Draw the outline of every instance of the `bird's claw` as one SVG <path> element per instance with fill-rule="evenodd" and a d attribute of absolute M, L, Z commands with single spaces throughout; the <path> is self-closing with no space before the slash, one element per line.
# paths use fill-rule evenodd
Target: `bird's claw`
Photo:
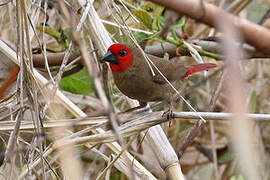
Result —
<path fill-rule="evenodd" d="M 170 108 L 169 110 L 165 111 L 162 116 L 162 117 L 166 117 L 169 122 L 169 126 L 171 126 L 172 122 L 173 118 L 174 120 L 173 112 Z"/>

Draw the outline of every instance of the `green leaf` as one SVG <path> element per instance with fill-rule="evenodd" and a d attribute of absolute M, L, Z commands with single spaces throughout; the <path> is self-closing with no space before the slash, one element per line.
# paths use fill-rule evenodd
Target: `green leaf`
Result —
<path fill-rule="evenodd" d="M 160 6 L 151 2 L 144 2 L 141 6 L 141 8 L 149 12 L 153 12 L 154 16 L 157 17 L 161 16 L 162 12 L 163 14 L 164 7 L 162 6 Z"/>
<path fill-rule="evenodd" d="M 105 24 L 105 26 L 107 30 L 109 33 L 114 35 L 114 38 L 117 42 L 127 44 L 133 43 L 132 42 L 128 36 L 124 35 L 122 35 L 124 34 L 119 32 L 121 32 L 117 27 L 107 24 Z"/>
<path fill-rule="evenodd" d="M 160 31 L 161 27 L 161 26 L 165 24 L 165 17 L 162 16 L 163 10 L 164 12 L 164 7 L 162 6 L 160 6 L 151 2 L 144 2 L 141 6 L 141 8 L 147 11 L 147 12 L 151 12 L 154 18 L 152 25 L 152 29 L 154 29 L 158 31 Z"/>
<path fill-rule="evenodd" d="M 173 26 L 180 28 L 184 31 L 184 29 L 183 28 L 186 22 L 185 17 L 183 17 Z"/>
<path fill-rule="evenodd" d="M 44 29 L 44 33 L 54 38 L 55 38 L 56 41 L 61 45 L 66 48 L 67 48 L 72 38 L 72 30 L 71 28 L 67 28 L 63 30 L 63 29 L 60 28 L 59 31 L 56 30 L 48 26 L 45 26 Z M 43 26 L 38 26 L 35 28 L 41 32 L 43 32 Z"/>
<path fill-rule="evenodd" d="M 154 16 L 156 17 L 160 17 L 162 14 L 164 10 L 164 7 L 162 6 L 156 5 L 154 9 Z"/>
<path fill-rule="evenodd" d="M 179 130 L 179 132 L 182 132 L 187 130 L 193 127 L 193 125 L 189 124 L 181 124 Z"/>
<path fill-rule="evenodd" d="M 197 105 L 196 100 L 196 98 L 195 97 L 191 97 L 191 98 L 187 100 L 193 108 L 194 107 Z M 190 111 L 190 110 L 189 106 L 185 103 L 184 102 L 182 109 L 184 111 Z"/>
<path fill-rule="evenodd" d="M 251 113 L 255 113 L 256 111 L 257 97 L 256 91 L 254 89 L 251 94 L 251 96 L 249 102 L 249 112 Z"/>
<path fill-rule="evenodd" d="M 236 175 L 231 177 L 230 180 L 245 180 L 244 176 L 240 174 L 241 175 Z"/>
<path fill-rule="evenodd" d="M 229 152 L 224 153 L 222 156 L 218 157 L 218 162 L 221 163 L 227 163 L 231 161 L 235 158 L 235 155 L 228 151 Z"/>
<path fill-rule="evenodd" d="M 48 26 L 45 26 L 44 29 L 44 33 L 56 39 L 56 41 L 60 41 L 61 37 L 61 33 L 52 28 Z M 43 32 L 43 26 L 38 26 L 35 28 L 41 32 Z"/>
<path fill-rule="evenodd" d="M 149 39 L 155 40 L 154 39 L 159 37 L 160 32 L 156 32 L 150 36 Z"/>
<path fill-rule="evenodd" d="M 59 84 L 61 89 L 63 89 L 63 90 L 78 94 L 88 94 L 92 92 L 93 92 L 92 81 L 92 80 L 89 76 L 87 71 L 84 67 L 82 70 L 76 73 L 66 77 L 62 78 Z"/>
<path fill-rule="evenodd" d="M 171 29 L 171 31 L 173 39 L 179 43 L 181 43 L 177 41 L 179 41 L 179 39 L 177 35 L 175 30 L 173 29 Z"/>
<path fill-rule="evenodd" d="M 152 23 L 153 21 L 151 16 L 147 11 L 143 10 L 137 10 L 133 9 L 132 12 L 140 22 L 144 24 L 147 28 L 151 30 L 152 28 Z"/>
<path fill-rule="evenodd" d="M 153 29 L 158 30 L 156 31 L 160 31 L 162 26 L 164 26 L 166 22 L 166 18 L 163 16 L 156 16 L 154 19 L 153 25 Z"/>
<path fill-rule="evenodd" d="M 185 26 L 185 19 L 183 16 L 175 25 L 171 26 L 170 30 L 174 39 L 174 40 L 179 41 L 179 39 L 176 33 L 176 32 L 182 30 L 180 31 L 184 32 Z"/>
<path fill-rule="evenodd" d="M 134 35 L 138 43 L 142 42 L 144 40 L 149 38 L 150 37 L 152 36 L 143 32 L 134 32 Z"/>
<path fill-rule="evenodd" d="M 114 172 L 116 173 L 111 173 L 110 178 L 112 180 L 120 180 L 121 178 L 121 173 L 119 172 Z"/>
<path fill-rule="evenodd" d="M 60 41 L 57 42 L 62 45 L 66 48 L 69 46 L 70 42 L 72 39 L 72 30 L 71 28 L 67 28 L 65 29 L 61 29 L 58 31 L 62 34 L 61 35 Z"/>

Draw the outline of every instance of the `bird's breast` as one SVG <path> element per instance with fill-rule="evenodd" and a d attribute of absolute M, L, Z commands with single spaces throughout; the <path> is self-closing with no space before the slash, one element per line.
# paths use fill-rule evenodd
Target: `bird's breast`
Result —
<path fill-rule="evenodd" d="M 133 99 L 136 99 L 143 102 L 155 101 L 159 101 L 167 99 L 171 94 L 171 88 L 166 84 L 158 84 L 153 81 L 153 78 L 149 71 L 144 69 L 129 68 L 131 69 L 124 71 L 126 72 L 114 72 L 113 74 L 114 80 L 119 90 L 124 94 L 129 97 Z"/>

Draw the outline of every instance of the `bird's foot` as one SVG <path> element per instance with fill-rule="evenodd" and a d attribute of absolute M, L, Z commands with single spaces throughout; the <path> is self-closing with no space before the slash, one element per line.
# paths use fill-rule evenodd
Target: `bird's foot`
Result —
<path fill-rule="evenodd" d="M 169 122 L 169 126 L 171 126 L 172 122 L 173 118 L 174 120 L 173 112 L 171 108 L 168 109 L 168 110 L 163 113 L 162 117 L 166 117 Z"/>

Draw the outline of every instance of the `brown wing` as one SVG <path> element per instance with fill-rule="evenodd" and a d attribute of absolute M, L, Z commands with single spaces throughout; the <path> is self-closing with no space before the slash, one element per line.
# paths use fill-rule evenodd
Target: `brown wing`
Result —
<path fill-rule="evenodd" d="M 170 82 L 178 80 L 180 80 L 184 74 L 188 71 L 187 68 L 185 68 L 181 62 L 176 60 L 167 60 L 151 55 L 148 54 L 148 56 L 163 74 Z M 147 67 L 148 69 L 148 66 L 142 54 L 138 49 L 131 45 L 125 45 L 129 48 L 132 49 L 133 54 L 137 55 L 136 56 L 135 58 L 138 60 L 134 61 L 133 67 L 137 68 L 138 67 Z M 165 84 L 166 82 L 164 79 L 157 70 L 153 67 L 154 73 L 155 71 L 155 75 L 153 78 L 153 82 L 160 84 Z M 149 68 L 149 73 L 151 73 L 150 69 Z"/>
<path fill-rule="evenodd" d="M 182 63 L 176 60 L 172 61 L 164 60 L 164 59 L 153 56 L 149 55 L 151 56 L 149 56 L 154 63 L 167 79 L 171 82 L 178 80 L 181 80 L 182 76 L 188 71 L 188 69 L 184 67 Z M 166 83 L 165 79 L 161 76 L 159 72 L 154 68 L 155 72 L 156 75 L 152 78 L 155 83 L 164 84 Z"/>

